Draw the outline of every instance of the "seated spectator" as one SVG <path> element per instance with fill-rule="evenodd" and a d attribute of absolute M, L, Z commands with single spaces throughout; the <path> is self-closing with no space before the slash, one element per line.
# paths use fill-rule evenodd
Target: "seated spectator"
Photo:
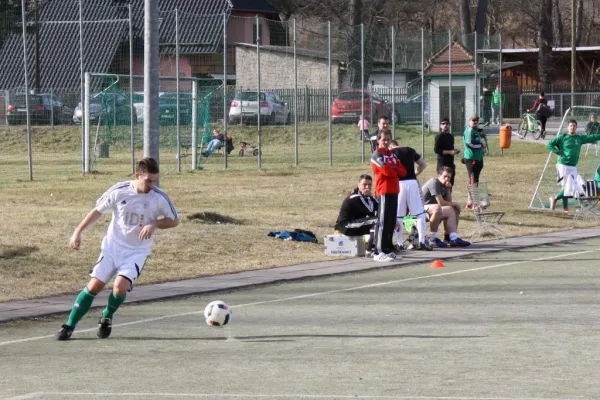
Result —
<path fill-rule="evenodd" d="M 597 121 L 597 117 L 596 113 L 591 113 L 589 119 L 589 121 L 586 126 L 585 131 L 586 134 L 596 134 L 600 133 L 600 122 Z"/>
<path fill-rule="evenodd" d="M 212 139 L 207 146 L 207 150 L 202 154 L 206 157 L 210 156 L 214 151 L 219 149 L 223 146 L 223 142 L 226 142 L 226 150 L 229 155 L 234 148 L 232 138 L 229 134 L 226 139 L 224 135 L 215 130 L 214 130 L 212 134 Z"/>
<path fill-rule="evenodd" d="M 367 251 L 372 251 L 373 245 L 373 233 L 372 231 L 377 223 L 377 219 L 376 214 L 378 206 L 377 201 L 371 194 L 373 182 L 371 175 L 364 174 L 359 177 L 358 186 L 344 199 L 335 225 L 335 229 L 347 236 L 355 236 L 370 235 L 367 247 Z"/>
<path fill-rule="evenodd" d="M 450 180 L 452 176 L 453 172 L 451 168 L 445 166 L 440 169 L 437 178 L 432 178 L 425 183 L 422 188 L 424 207 L 429 216 L 430 224 L 430 245 L 434 247 L 444 248 L 449 247 L 465 247 L 470 245 L 470 242 L 461 239 L 458 235 L 457 231 L 461 205 L 452 201 Z M 441 240 L 438 236 L 438 227 L 443 220 L 445 232 L 449 234 L 449 244 Z"/>

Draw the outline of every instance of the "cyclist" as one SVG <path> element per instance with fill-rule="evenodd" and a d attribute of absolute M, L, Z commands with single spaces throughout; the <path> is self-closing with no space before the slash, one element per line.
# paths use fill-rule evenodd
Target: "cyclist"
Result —
<path fill-rule="evenodd" d="M 541 127 L 541 137 L 544 138 L 546 129 L 546 123 L 549 116 L 548 113 L 549 108 L 547 98 L 546 100 L 544 91 L 541 91 L 538 97 L 531 108 L 526 111 L 529 113 L 536 112 L 536 118 L 540 121 Z M 531 130 L 531 127 L 528 128 Z"/>

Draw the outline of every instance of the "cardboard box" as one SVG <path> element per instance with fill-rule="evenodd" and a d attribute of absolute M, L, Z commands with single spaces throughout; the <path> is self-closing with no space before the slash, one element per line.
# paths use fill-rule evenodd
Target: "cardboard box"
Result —
<path fill-rule="evenodd" d="M 325 255 L 336 256 L 365 256 L 366 240 L 363 236 L 354 236 L 350 237 L 342 234 L 335 234 L 333 235 L 327 235 L 324 237 L 325 249 Z"/>

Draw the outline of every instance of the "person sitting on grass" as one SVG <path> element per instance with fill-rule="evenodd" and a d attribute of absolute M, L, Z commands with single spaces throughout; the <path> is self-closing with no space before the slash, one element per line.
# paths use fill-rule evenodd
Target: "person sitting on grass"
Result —
<path fill-rule="evenodd" d="M 452 168 L 444 166 L 440 168 L 437 178 L 432 178 L 425 183 L 422 188 L 424 207 L 429 216 L 430 224 L 430 245 L 433 247 L 444 248 L 449 247 L 465 247 L 470 245 L 470 242 L 463 240 L 457 234 L 461 205 L 452 201 L 450 180 L 453 174 Z M 446 234 L 449 232 L 449 243 L 445 242 L 438 237 L 438 230 L 440 222 L 443 222 Z"/>
<path fill-rule="evenodd" d="M 557 182 L 561 185 L 562 189 L 556 196 L 550 198 L 550 208 L 554 211 L 557 201 L 562 199 L 564 212 L 568 213 L 568 199 L 573 196 L 575 191 L 578 191 L 577 186 L 577 175 L 578 177 L 577 167 L 582 145 L 588 143 L 593 143 L 600 140 L 600 134 L 579 135 L 576 133 L 577 125 L 577 120 L 570 120 L 568 124 L 568 134 L 559 135 L 546 144 L 547 149 L 559 156 L 556 164 L 557 176 Z"/>
<path fill-rule="evenodd" d="M 226 143 L 226 150 L 228 155 L 233 149 L 232 137 L 229 134 L 225 139 L 225 135 L 222 134 L 215 130 L 214 130 L 212 134 L 212 140 L 208 143 L 206 151 L 202 153 L 205 157 L 209 157 L 213 152 L 221 148 L 224 142 Z"/>
<path fill-rule="evenodd" d="M 372 252 L 373 246 L 373 230 L 378 221 L 376 215 L 378 204 L 376 199 L 372 196 L 373 180 L 370 175 L 364 174 L 359 177 L 358 186 L 344 199 L 335 225 L 335 229 L 345 235 L 350 236 L 357 236 L 370 235 L 367 247 L 367 252 Z"/>

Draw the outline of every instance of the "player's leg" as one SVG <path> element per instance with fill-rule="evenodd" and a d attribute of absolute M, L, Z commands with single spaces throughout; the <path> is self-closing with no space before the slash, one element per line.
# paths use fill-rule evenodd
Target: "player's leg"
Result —
<path fill-rule="evenodd" d="M 115 281 L 113 287 L 113 289 L 109 295 L 107 305 L 103 311 L 99 321 L 99 325 L 97 335 L 100 338 L 106 338 L 110 336 L 112 329 L 112 320 L 115 313 L 124 302 L 128 291 L 132 290 L 134 282 L 140 275 L 149 254 L 145 249 L 142 253 L 136 250 L 127 250 L 121 249 L 121 253 L 123 261 L 117 268 Z"/>
<path fill-rule="evenodd" d="M 417 180 L 407 181 L 408 193 L 407 195 L 408 207 L 411 211 L 411 214 L 416 216 L 417 220 L 416 224 L 419 240 L 419 250 L 432 250 L 431 246 L 427 243 L 426 237 L 427 225 L 426 216 L 423 204 L 421 191 Z"/>
<path fill-rule="evenodd" d="M 104 287 L 106 282 L 111 279 L 115 272 L 111 249 L 107 248 L 103 248 L 98 260 L 91 271 L 91 278 L 86 287 L 79 293 L 71 310 L 67 321 L 56 334 L 57 340 L 69 340 L 77 324 L 85 315 L 89 310 L 96 296 Z"/>
<path fill-rule="evenodd" d="M 446 232 L 449 232 L 449 242 L 451 247 L 465 247 L 470 245 L 470 242 L 461 239 L 457 233 L 458 227 L 459 212 L 454 207 L 450 206 L 443 206 L 442 209 L 442 217 L 445 221 L 445 226 Z"/>
<path fill-rule="evenodd" d="M 408 208 L 408 186 L 406 185 L 406 181 L 400 181 L 400 192 L 398 195 L 398 202 L 396 216 L 396 235 L 398 246 L 402 246 L 404 242 L 403 235 L 405 229 L 403 219 L 407 214 Z M 412 214 L 412 208 L 411 211 Z"/>
<path fill-rule="evenodd" d="M 443 242 L 438 236 L 438 230 L 439 226 L 442 221 L 442 206 L 436 204 L 424 206 L 429 216 L 430 226 L 430 245 L 441 248 L 447 247 L 446 243 Z"/>

